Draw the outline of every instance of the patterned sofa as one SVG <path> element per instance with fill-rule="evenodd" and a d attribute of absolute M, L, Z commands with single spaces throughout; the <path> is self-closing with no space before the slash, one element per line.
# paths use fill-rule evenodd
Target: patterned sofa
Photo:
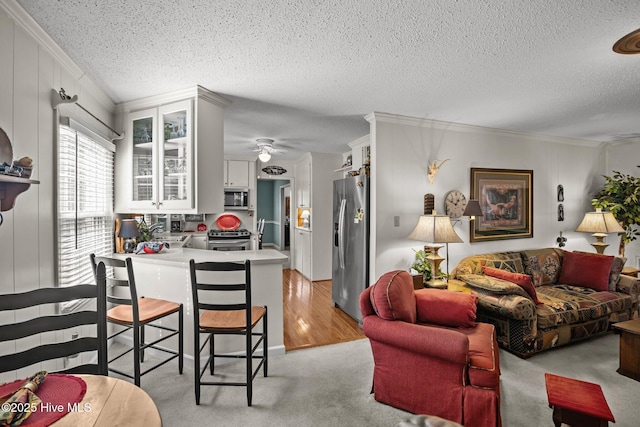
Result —
<path fill-rule="evenodd" d="M 638 297 L 640 293 L 640 280 L 620 274 L 625 262 L 624 258 L 580 252 L 571 252 L 553 248 L 494 253 L 469 256 L 461 260 L 451 274 L 452 278 L 463 281 L 478 298 L 477 320 L 495 325 L 499 346 L 521 357 L 526 358 L 538 352 L 608 332 L 612 323 L 631 319 L 638 310 Z"/>

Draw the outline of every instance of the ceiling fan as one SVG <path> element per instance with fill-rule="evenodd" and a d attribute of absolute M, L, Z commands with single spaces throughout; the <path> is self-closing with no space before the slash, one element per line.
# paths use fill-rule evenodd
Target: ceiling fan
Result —
<path fill-rule="evenodd" d="M 271 158 L 272 153 L 282 153 L 288 151 L 283 149 L 275 148 L 273 144 L 274 140 L 273 139 L 263 138 L 256 139 L 257 147 L 252 150 L 259 152 L 258 158 L 263 162 L 268 162 Z"/>

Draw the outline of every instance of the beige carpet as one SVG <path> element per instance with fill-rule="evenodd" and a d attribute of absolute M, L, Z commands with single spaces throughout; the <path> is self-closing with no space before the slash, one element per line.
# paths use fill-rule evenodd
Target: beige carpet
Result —
<path fill-rule="evenodd" d="M 373 364 L 369 343 L 367 339 L 346 343 L 292 352 L 269 359 L 269 377 L 258 376 L 254 383 L 253 408 L 246 407 L 245 389 L 241 387 L 203 387 L 201 406 L 195 406 L 192 369 L 186 368 L 182 376 L 177 374 L 177 363 L 172 362 L 143 377 L 142 386 L 151 396 L 158 406 L 165 426 L 203 425 L 222 426 L 394 426 L 410 414 L 377 402 L 370 393 Z M 546 371 L 600 384 L 616 419 L 615 427 L 636 427 L 640 418 L 640 383 L 616 373 L 618 365 L 618 335 L 609 334 L 588 341 L 545 352 L 526 360 L 501 351 L 502 420 L 505 427 L 552 426 L 551 411 L 547 404 L 544 377 Z M 237 364 L 239 374 L 243 365 Z"/>

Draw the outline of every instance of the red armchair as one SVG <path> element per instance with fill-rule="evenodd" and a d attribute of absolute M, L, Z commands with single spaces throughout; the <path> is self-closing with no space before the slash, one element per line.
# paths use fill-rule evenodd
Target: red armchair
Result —
<path fill-rule="evenodd" d="M 375 285 L 366 289 L 360 294 L 360 305 L 363 317 L 363 331 L 369 339 L 374 359 L 373 388 L 374 398 L 378 401 L 413 413 L 435 415 L 471 427 L 501 427 L 500 409 L 499 360 L 495 330 L 491 324 L 475 323 L 475 296 L 443 290 L 429 289 L 414 291 L 411 276 L 405 271 L 393 271 L 382 276 Z"/>

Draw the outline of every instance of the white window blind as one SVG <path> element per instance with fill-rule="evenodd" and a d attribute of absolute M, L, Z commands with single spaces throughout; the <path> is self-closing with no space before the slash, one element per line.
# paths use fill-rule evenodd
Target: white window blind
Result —
<path fill-rule="evenodd" d="M 114 222 L 113 218 L 114 182 L 114 154 L 113 144 L 96 135 L 85 133 L 71 127 L 61 125 L 59 129 L 58 168 L 58 183 L 57 187 L 58 205 L 58 283 L 61 287 L 94 282 L 93 274 L 89 257 L 91 253 L 101 256 L 113 254 Z"/>

